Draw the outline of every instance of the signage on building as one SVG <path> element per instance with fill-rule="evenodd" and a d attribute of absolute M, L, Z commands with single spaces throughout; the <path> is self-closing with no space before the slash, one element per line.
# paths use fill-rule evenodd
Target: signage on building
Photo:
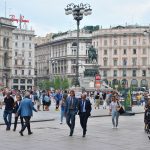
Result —
<path fill-rule="evenodd" d="M 98 74 L 96 74 L 95 77 L 95 88 L 98 89 L 100 88 L 101 84 L 101 76 Z"/>

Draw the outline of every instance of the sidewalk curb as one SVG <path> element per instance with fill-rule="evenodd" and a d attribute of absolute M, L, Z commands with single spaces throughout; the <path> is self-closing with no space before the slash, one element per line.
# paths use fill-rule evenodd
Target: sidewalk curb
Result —
<path fill-rule="evenodd" d="M 90 116 L 90 118 L 103 117 L 110 117 L 112 115 L 93 115 L 95 116 Z M 136 112 L 135 115 L 138 114 L 144 114 L 144 112 Z M 123 115 L 122 114 L 122 116 L 123 116 Z"/>
<path fill-rule="evenodd" d="M 35 120 L 31 121 L 31 123 L 42 122 L 54 121 L 56 119 L 54 118 L 50 119 L 46 119 L 42 120 Z M 5 123 L 0 123 L 0 125 L 5 125 Z M 17 123 L 20 124 L 20 122 Z M 12 124 L 14 124 L 13 122 Z"/>

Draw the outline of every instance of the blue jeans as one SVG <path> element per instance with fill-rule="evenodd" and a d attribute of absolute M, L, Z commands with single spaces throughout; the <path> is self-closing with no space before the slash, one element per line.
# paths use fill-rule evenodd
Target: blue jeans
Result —
<path fill-rule="evenodd" d="M 118 125 L 119 113 L 118 111 L 112 111 L 112 123 L 114 127 L 117 127 Z M 116 121 L 115 122 L 115 120 L 116 120 Z"/>
<path fill-rule="evenodd" d="M 63 110 L 61 110 L 61 119 L 60 117 L 61 121 L 61 124 L 63 122 L 63 118 L 65 115 L 65 111 Z"/>
<path fill-rule="evenodd" d="M 9 128 L 11 127 L 12 114 L 12 110 L 4 110 L 3 116 L 5 123 L 8 129 Z"/>

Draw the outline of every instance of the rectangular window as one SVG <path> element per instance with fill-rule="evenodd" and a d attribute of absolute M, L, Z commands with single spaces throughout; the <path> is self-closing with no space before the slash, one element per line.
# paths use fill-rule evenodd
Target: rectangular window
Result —
<path fill-rule="evenodd" d="M 31 70 L 29 70 L 28 75 L 31 75 Z"/>
<path fill-rule="evenodd" d="M 114 55 L 117 55 L 117 50 L 115 48 L 114 53 Z"/>
<path fill-rule="evenodd" d="M 124 56 L 125 55 L 127 54 L 127 50 L 125 48 L 123 51 Z"/>
<path fill-rule="evenodd" d="M 123 40 L 123 45 L 127 45 L 127 40 Z"/>
<path fill-rule="evenodd" d="M 20 79 L 20 83 L 25 83 L 25 79 Z"/>
<path fill-rule="evenodd" d="M 127 77 L 126 76 L 127 71 L 124 69 L 123 70 L 123 77 Z"/>
<path fill-rule="evenodd" d="M 17 59 L 16 61 L 15 59 L 15 65 L 19 64 L 18 63 Z"/>
<path fill-rule="evenodd" d="M 31 66 L 31 62 L 29 62 L 29 66 Z"/>
<path fill-rule="evenodd" d="M 16 41 L 15 43 L 15 47 L 18 47 L 18 43 Z"/>
<path fill-rule="evenodd" d="M 20 90 L 25 90 L 25 86 L 20 86 Z"/>
<path fill-rule="evenodd" d="M 134 77 L 136 77 L 136 70 L 133 70 L 132 75 Z"/>
<path fill-rule="evenodd" d="M 32 79 L 28 79 L 27 82 L 28 84 L 32 84 Z"/>
<path fill-rule="evenodd" d="M 147 53 L 145 47 L 143 50 L 143 54 L 145 55 Z"/>
<path fill-rule="evenodd" d="M 136 54 L 136 49 L 133 49 L 133 54 Z"/>
<path fill-rule="evenodd" d="M 17 70 L 15 70 L 15 75 L 17 75 Z"/>
<path fill-rule="evenodd" d="M 18 40 L 18 35 L 17 36 L 16 34 L 15 39 Z"/>
<path fill-rule="evenodd" d="M 24 65 L 24 60 L 22 60 L 22 65 Z"/>
<path fill-rule="evenodd" d="M 22 44 L 22 48 L 26 47 L 25 46 L 23 42 Z"/>
<path fill-rule="evenodd" d="M 104 55 L 107 55 L 107 50 L 104 50 Z"/>
<path fill-rule="evenodd" d="M 30 42 L 32 39 L 32 37 L 29 37 Z"/>
<path fill-rule="evenodd" d="M 107 59 L 105 59 L 104 62 L 104 66 L 107 66 Z"/>
<path fill-rule="evenodd" d="M 104 40 L 104 46 L 107 46 L 107 40 Z"/>
<path fill-rule="evenodd" d="M 143 66 L 147 66 L 147 58 L 142 58 L 142 64 Z"/>
<path fill-rule="evenodd" d="M 117 70 L 114 70 L 114 77 L 117 77 Z"/>
<path fill-rule="evenodd" d="M 13 83 L 18 83 L 18 79 L 13 79 Z"/>
<path fill-rule="evenodd" d="M 117 45 L 117 40 L 114 40 L 114 45 Z"/>
<path fill-rule="evenodd" d="M 132 58 L 132 65 L 135 66 L 137 65 L 137 58 Z"/>
<path fill-rule="evenodd" d="M 142 70 L 142 76 L 145 77 L 146 77 L 146 70 Z"/>
<path fill-rule="evenodd" d="M 29 43 L 29 47 L 31 50 L 31 43 Z"/>
<path fill-rule="evenodd" d="M 143 39 L 143 40 L 142 44 L 145 45 L 146 45 L 146 39 Z"/>
<path fill-rule="evenodd" d="M 15 56 L 17 56 L 17 54 L 19 53 L 15 52 Z"/>
<path fill-rule="evenodd" d="M 22 70 L 22 75 L 24 75 L 24 70 Z"/>
<path fill-rule="evenodd" d="M 31 54 L 33 53 L 29 52 L 29 57 L 31 57 Z"/>
<path fill-rule="evenodd" d="M 137 43 L 136 39 L 133 39 L 133 45 L 136 45 Z"/>
<path fill-rule="evenodd" d="M 118 64 L 118 60 L 116 59 L 113 60 L 114 66 L 117 66 Z"/>
<path fill-rule="evenodd" d="M 103 77 L 107 77 L 107 71 L 105 69 L 103 72 Z"/>
<path fill-rule="evenodd" d="M 127 59 L 123 59 L 123 66 L 127 66 Z"/>

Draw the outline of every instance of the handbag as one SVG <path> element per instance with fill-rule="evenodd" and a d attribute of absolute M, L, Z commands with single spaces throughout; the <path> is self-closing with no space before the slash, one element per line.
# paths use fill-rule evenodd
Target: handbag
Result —
<path fill-rule="evenodd" d="M 125 111 L 122 106 L 119 105 L 119 102 L 116 103 L 120 106 L 117 108 L 117 110 L 119 113 L 120 114 L 126 113 L 125 112 Z"/>

